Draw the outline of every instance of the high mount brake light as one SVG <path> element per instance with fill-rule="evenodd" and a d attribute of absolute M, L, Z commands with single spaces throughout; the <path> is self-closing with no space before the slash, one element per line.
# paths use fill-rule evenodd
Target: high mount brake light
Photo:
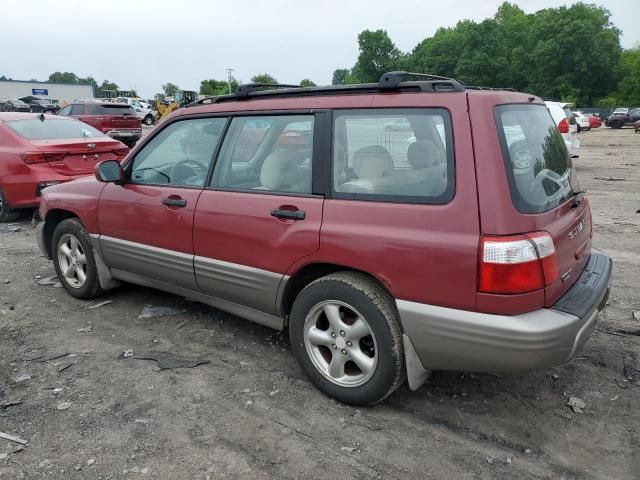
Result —
<path fill-rule="evenodd" d="M 479 275 L 479 290 L 484 293 L 507 294 L 519 294 L 542 289 L 552 284 L 559 276 L 558 262 L 552 237 L 546 232 L 535 232 L 522 235 L 491 237 L 485 237 L 481 239 Z"/>

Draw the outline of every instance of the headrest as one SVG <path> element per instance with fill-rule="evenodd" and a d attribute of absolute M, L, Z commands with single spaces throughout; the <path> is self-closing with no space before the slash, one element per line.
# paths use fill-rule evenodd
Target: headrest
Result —
<path fill-rule="evenodd" d="M 383 147 L 379 145 L 370 145 L 359 149 L 354 153 L 353 160 L 353 171 L 358 178 L 379 178 L 391 175 L 393 168 L 393 164 L 392 159 L 388 151 Z"/>
<path fill-rule="evenodd" d="M 299 168 L 300 162 L 304 160 L 301 156 L 301 152 L 291 149 L 278 149 L 267 156 L 262 165 L 260 176 L 260 181 L 263 186 L 270 190 L 277 190 L 286 187 L 292 187 L 300 182 L 305 173 L 304 169 Z"/>
<path fill-rule="evenodd" d="M 435 143 L 429 140 L 419 140 L 409 145 L 407 152 L 407 159 L 414 169 L 419 169 L 429 167 L 437 164 L 444 163 L 444 154 L 435 144 Z"/>

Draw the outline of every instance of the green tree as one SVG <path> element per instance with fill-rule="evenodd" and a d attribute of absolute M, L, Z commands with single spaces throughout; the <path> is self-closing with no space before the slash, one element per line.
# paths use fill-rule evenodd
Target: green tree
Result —
<path fill-rule="evenodd" d="M 362 83 L 377 82 L 382 74 L 388 71 L 397 70 L 401 67 L 404 57 L 389 37 L 386 31 L 382 30 L 371 31 L 367 29 L 358 35 L 359 55 L 357 60 L 347 80 L 350 83 Z"/>
<path fill-rule="evenodd" d="M 103 80 L 103 81 L 100 85 L 96 87 L 96 96 L 100 98 L 104 97 L 105 96 L 104 92 L 109 91 L 116 91 L 120 88 L 119 87 L 116 83 L 108 81 L 109 80 Z"/>
<path fill-rule="evenodd" d="M 174 96 L 176 91 L 179 90 L 179 86 L 170 82 L 165 83 L 167 84 L 162 84 L 162 88 L 165 95 L 166 96 Z"/>
<path fill-rule="evenodd" d="M 333 72 L 332 81 L 332 85 L 342 85 L 346 84 L 348 75 L 349 75 L 349 70 L 347 69 L 337 69 Z"/>
<path fill-rule="evenodd" d="M 252 77 L 251 80 L 252 84 L 253 83 L 277 84 L 278 83 L 276 79 L 274 77 L 267 73 L 262 73 L 264 74 L 259 74 Z"/>
<path fill-rule="evenodd" d="M 640 106 L 640 46 L 635 46 L 634 48 L 623 51 L 620 58 L 620 80 L 614 96 L 618 104 L 633 107 Z"/>
<path fill-rule="evenodd" d="M 306 78 L 302 80 L 301 79 L 300 86 L 305 87 L 313 87 L 317 85 L 314 82 L 309 79 Z"/>
<path fill-rule="evenodd" d="M 11 80 L 8 78 L 4 75 L 3 75 L 1 76 L 0 77 L 0 81 L 2 80 L 6 81 L 7 80 Z"/>
<path fill-rule="evenodd" d="M 218 96 L 222 95 L 229 94 L 229 81 L 210 79 L 208 80 L 202 80 L 200 87 L 200 94 L 210 96 Z M 231 92 L 235 91 L 239 83 L 232 77 L 231 82 Z"/>
<path fill-rule="evenodd" d="M 78 79 L 77 75 L 71 72 L 55 72 L 49 75 L 48 81 L 52 83 L 69 83 L 73 84 L 78 83 Z"/>

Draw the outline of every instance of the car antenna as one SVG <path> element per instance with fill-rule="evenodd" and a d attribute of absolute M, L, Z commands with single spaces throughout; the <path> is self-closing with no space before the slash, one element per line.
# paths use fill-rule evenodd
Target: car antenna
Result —
<path fill-rule="evenodd" d="M 41 113 L 37 118 L 42 122 L 46 121 L 45 120 L 45 116 L 44 113 Z"/>

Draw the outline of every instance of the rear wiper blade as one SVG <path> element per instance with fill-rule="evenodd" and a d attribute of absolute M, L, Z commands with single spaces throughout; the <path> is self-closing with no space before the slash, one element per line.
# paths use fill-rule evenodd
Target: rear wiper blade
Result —
<path fill-rule="evenodd" d="M 582 202 L 584 198 L 584 194 L 587 190 L 578 190 L 580 191 L 575 191 L 573 192 L 574 194 L 572 198 L 571 204 L 571 208 L 577 208 Z"/>

